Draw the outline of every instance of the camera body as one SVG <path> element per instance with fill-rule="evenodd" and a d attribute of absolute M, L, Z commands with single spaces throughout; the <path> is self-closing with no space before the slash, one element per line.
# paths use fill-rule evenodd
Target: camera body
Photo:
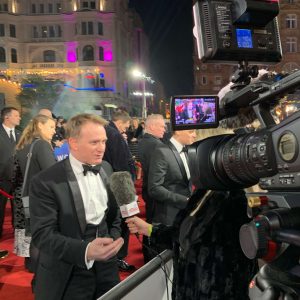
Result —
<path fill-rule="evenodd" d="M 227 190 L 248 188 L 258 183 L 265 192 L 247 194 L 248 202 L 248 215 L 254 220 L 240 229 L 240 242 L 242 250 L 248 258 L 263 258 L 267 263 L 253 279 L 249 286 L 249 299 L 299 299 L 300 291 L 300 161 L 300 110 L 276 125 L 271 111 L 283 96 L 300 88 L 300 70 L 274 82 L 261 80 L 251 83 L 251 78 L 258 76 L 257 67 L 248 68 L 248 61 L 265 64 L 277 63 L 282 58 L 278 26 L 276 16 L 280 10 L 277 0 L 232 0 L 216 1 L 200 0 L 195 2 L 193 9 L 195 26 L 194 33 L 196 39 L 199 58 L 204 62 L 239 63 L 239 70 L 231 80 L 235 83 L 231 90 L 220 100 L 220 108 L 217 104 L 218 99 L 215 95 L 175 96 L 171 99 L 171 112 L 172 126 L 174 130 L 217 127 L 219 120 L 224 120 L 231 117 L 238 118 L 246 111 L 254 113 L 262 126 L 259 130 L 251 132 L 244 128 L 237 133 L 215 136 L 194 143 L 188 151 L 192 182 L 197 188 L 209 190 Z M 195 106 L 204 103 L 204 99 L 215 103 L 208 122 L 200 118 Z M 189 113 L 184 117 L 178 113 L 178 106 L 185 103 Z"/>

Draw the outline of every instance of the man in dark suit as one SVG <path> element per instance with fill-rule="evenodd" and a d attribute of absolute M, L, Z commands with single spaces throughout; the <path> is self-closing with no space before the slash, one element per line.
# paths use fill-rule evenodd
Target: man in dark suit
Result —
<path fill-rule="evenodd" d="M 1 189 L 10 194 L 12 193 L 12 184 L 13 160 L 13 156 L 15 149 L 16 144 L 19 139 L 20 133 L 15 127 L 19 125 L 21 119 L 19 111 L 13 107 L 4 107 L 1 112 L 1 120 L 2 124 L 0 126 L 0 189 Z M 7 199 L 4 195 L 0 195 L 0 239 L 2 234 L 5 210 Z M 9 253 L 4 250 L 0 251 L 0 258 L 4 257 Z"/>
<path fill-rule="evenodd" d="M 161 223 L 167 225 L 172 225 L 179 210 L 185 208 L 187 201 L 191 194 L 190 172 L 187 159 L 187 155 L 185 151 L 186 146 L 191 144 L 195 141 L 196 135 L 195 130 L 186 130 L 182 131 L 175 131 L 172 136 L 169 142 L 156 148 L 151 158 L 148 177 L 148 192 L 151 198 L 154 199 L 154 204 L 153 223 Z"/>
<path fill-rule="evenodd" d="M 70 157 L 41 172 L 32 179 L 29 195 L 30 199 L 30 206 L 32 242 L 40 251 L 39 261 L 36 273 L 36 281 L 34 289 L 36 300 L 95 300 L 119 282 L 118 269 L 116 255 L 124 242 L 120 235 L 120 213 L 115 200 L 108 186 L 108 178 L 112 172 L 111 166 L 102 160 L 104 154 L 107 137 L 104 126 L 108 123 L 103 119 L 93 114 L 83 114 L 72 117 L 67 123 L 66 134 L 70 148 Z"/>
<path fill-rule="evenodd" d="M 153 114 L 148 116 L 145 122 L 145 132 L 142 138 L 138 144 L 138 154 L 142 167 L 143 174 L 142 195 L 143 199 L 146 204 L 146 218 L 147 222 L 152 223 L 152 217 L 153 209 L 152 202 L 148 194 L 148 178 L 149 168 L 151 156 L 153 152 L 157 145 L 163 145 L 161 140 L 164 136 L 165 130 L 166 132 L 165 122 L 162 115 L 158 114 Z"/>
<path fill-rule="evenodd" d="M 103 159 L 111 164 L 113 171 L 128 171 L 131 175 L 134 180 L 135 176 L 135 171 L 134 160 L 131 153 L 127 142 L 127 138 L 126 133 L 129 127 L 131 119 L 129 115 L 126 111 L 117 111 L 112 115 L 112 119 L 106 127 L 106 132 L 108 140 L 106 146 L 105 154 Z M 127 263 L 125 259 L 128 254 L 129 235 L 129 231 L 127 226 L 122 219 L 121 229 L 122 227 L 122 237 L 124 240 L 124 245 L 118 253 L 118 263 L 120 271 L 131 271 L 136 270 L 134 266 Z"/>
<path fill-rule="evenodd" d="M 158 114 L 152 114 L 147 117 L 145 124 L 145 128 L 143 137 L 139 140 L 138 145 L 138 156 L 140 160 L 142 168 L 143 175 L 142 188 L 142 197 L 145 202 L 146 218 L 147 222 L 152 223 L 153 211 L 153 202 L 148 193 L 148 178 L 149 168 L 151 156 L 154 150 L 158 145 L 162 145 L 163 143 L 161 140 L 164 136 L 166 129 L 165 122 L 162 115 Z M 153 257 L 152 253 L 149 252 L 149 240 L 147 237 L 143 237 L 143 250 L 144 262 L 146 263 L 152 259 Z"/>

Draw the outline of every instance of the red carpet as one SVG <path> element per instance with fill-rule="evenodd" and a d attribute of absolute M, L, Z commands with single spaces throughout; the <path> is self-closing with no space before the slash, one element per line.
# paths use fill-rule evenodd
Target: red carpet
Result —
<path fill-rule="evenodd" d="M 8 257 L 0 260 L 0 299 L 11 300 L 15 300 L 19 299 L 26 300 L 33 300 L 34 297 L 31 291 L 31 284 L 32 274 L 26 271 L 24 267 L 24 259 L 15 255 L 12 253 L 13 247 L 13 229 L 11 225 L 11 214 L 10 203 L 7 203 L 6 214 L 3 231 L 3 236 L 0 242 L 0 249 L 4 249 L 9 251 Z M 126 260 L 129 264 L 133 264 L 136 268 L 140 268 L 143 264 L 143 257 L 141 247 L 141 245 L 135 236 L 131 234 L 129 244 L 129 254 Z M 140 205 L 141 215 L 144 216 L 144 203 L 142 199 L 140 199 Z M 124 272 L 120 272 L 121 281 L 131 274 L 130 273 Z M 137 193 L 140 194 L 140 182 L 136 183 Z"/>

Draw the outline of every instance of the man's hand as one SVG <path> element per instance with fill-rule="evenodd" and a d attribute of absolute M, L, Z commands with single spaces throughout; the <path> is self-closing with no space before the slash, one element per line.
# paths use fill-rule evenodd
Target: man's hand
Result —
<path fill-rule="evenodd" d="M 113 239 L 109 238 L 97 238 L 92 241 L 89 245 L 87 251 L 87 260 L 105 261 L 116 255 L 122 246 L 124 242 L 123 237 L 122 239 L 121 237 L 114 241 Z"/>
<path fill-rule="evenodd" d="M 146 222 L 140 218 L 135 216 L 131 218 L 128 218 L 124 221 L 126 222 L 130 232 L 133 234 L 138 233 L 146 236 L 150 236 L 151 232 L 152 225 Z"/>

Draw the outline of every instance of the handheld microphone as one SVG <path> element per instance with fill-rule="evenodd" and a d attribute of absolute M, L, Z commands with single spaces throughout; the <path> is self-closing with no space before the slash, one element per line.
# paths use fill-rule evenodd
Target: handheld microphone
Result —
<path fill-rule="evenodd" d="M 137 202 L 137 198 L 136 192 L 130 173 L 126 171 L 118 171 L 120 172 L 115 172 L 111 175 L 110 180 L 110 188 L 116 200 L 121 212 L 122 218 L 127 218 L 135 215 L 140 212 Z"/>

